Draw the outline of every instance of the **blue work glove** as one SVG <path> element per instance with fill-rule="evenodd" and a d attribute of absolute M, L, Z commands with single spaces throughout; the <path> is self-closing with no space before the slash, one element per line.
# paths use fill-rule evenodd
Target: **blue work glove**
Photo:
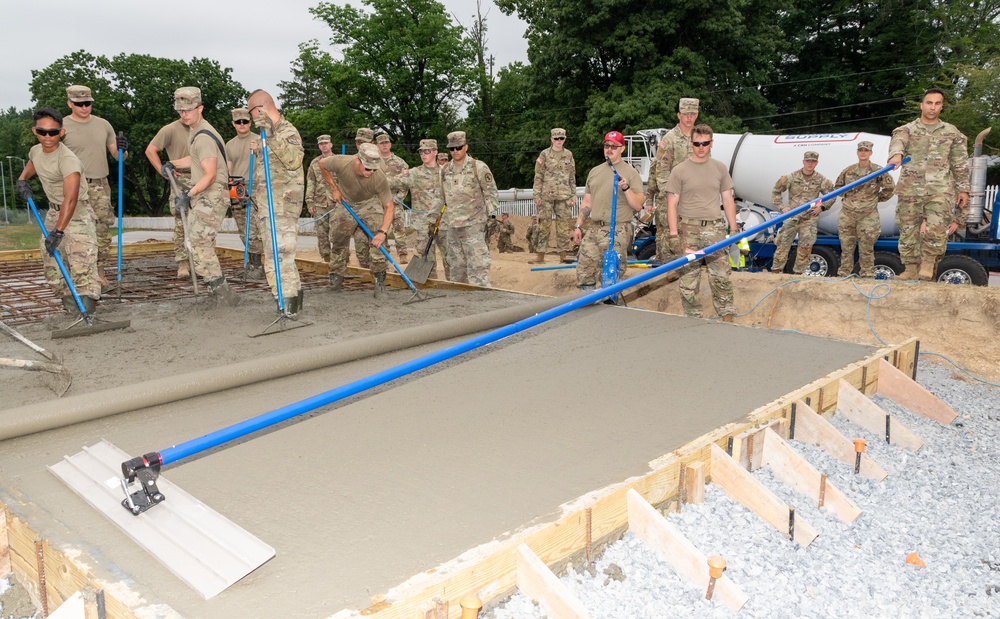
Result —
<path fill-rule="evenodd" d="M 171 176 L 176 176 L 176 173 L 174 165 L 168 161 L 168 162 L 162 164 L 160 170 L 160 174 L 165 178 L 169 180 Z"/>
<path fill-rule="evenodd" d="M 180 209 L 186 211 L 191 208 L 191 203 L 189 193 L 186 189 L 182 194 L 175 198 L 175 209 Z"/>
<path fill-rule="evenodd" d="M 61 242 L 64 236 L 63 232 L 57 229 L 53 229 L 46 238 L 44 244 L 46 251 L 50 256 L 54 256 L 56 249 Z"/>
<path fill-rule="evenodd" d="M 28 181 L 24 180 L 18 180 L 16 183 L 16 189 L 18 194 L 26 201 L 30 198 L 33 198 L 33 193 Z"/>

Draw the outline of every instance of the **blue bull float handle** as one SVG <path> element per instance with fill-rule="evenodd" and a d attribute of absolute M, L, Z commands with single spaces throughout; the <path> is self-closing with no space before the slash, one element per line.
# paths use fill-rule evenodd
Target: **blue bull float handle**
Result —
<path fill-rule="evenodd" d="M 396 379 L 485 346 L 576 310 L 615 296 L 630 288 L 637 286 L 728 246 L 798 214 L 816 204 L 815 200 L 798 207 L 776 218 L 702 249 L 610 286 L 573 298 L 559 306 L 431 353 L 313 396 L 155 453 L 161 465 L 171 464 L 327 405 L 340 401 Z M 891 165 L 820 197 L 819 202 L 831 199 L 892 170 Z M 910 158 L 905 158 L 902 163 L 908 162 Z"/>
<path fill-rule="evenodd" d="M 118 176 L 117 209 L 117 282 L 119 285 L 119 295 L 121 291 L 120 287 L 122 276 L 122 257 L 123 209 L 123 165 L 124 149 L 118 147 Z M 119 132 L 118 136 L 123 136 L 123 132 Z"/>
<path fill-rule="evenodd" d="M 285 314 L 285 308 L 281 278 L 275 223 L 275 218 L 273 200 L 273 194 L 270 171 L 268 149 L 266 139 L 266 130 L 261 127 L 261 136 L 263 167 L 265 176 L 265 185 L 267 197 L 273 263 L 279 311 L 281 315 Z"/>
<path fill-rule="evenodd" d="M 379 245 L 378 248 L 381 252 L 392 265 L 400 276 L 411 290 L 412 292 L 417 293 L 416 287 L 399 266 L 391 257 L 385 246 L 388 242 L 388 238 L 386 234 L 385 242 Z M 342 199 L 340 202 L 370 240 L 373 240 L 374 236 L 361 219 L 347 203 Z"/>
<path fill-rule="evenodd" d="M 75 301 L 80 312 L 87 324 L 91 324 L 91 319 L 73 283 L 69 273 L 62 259 L 58 249 L 53 250 L 53 257 Z M 35 218 L 44 238 L 48 238 L 49 234 L 39 213 L 31 197 L 27 197 L 27 202 Z"/>

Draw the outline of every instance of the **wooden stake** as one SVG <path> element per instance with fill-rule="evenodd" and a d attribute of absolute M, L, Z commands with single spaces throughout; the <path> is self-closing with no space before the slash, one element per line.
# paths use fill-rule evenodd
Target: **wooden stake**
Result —
<path fill-rule="evenodd" d="M 592 617 L 579 600 L 575 598 L 563 582 L 558 579 L 527 545 L 521 543 L 516 549 L 518 587 L 529 597 L 536 601 L 550 619 L 589 619 Z"/>
<path fill-rule="evenodd" d="M 838 411 L 854 423 L 878 435 L 889 434 L 889 442 L 912 451 L 918 451 L 923 445 L 923 441 L 907 428 L 890 416 L 876 404 L 863 395 L 847 382 L 841 379 L 839 383 L 838 398 Z"/>
<path fill-rule="evenodd" d="M 957 416 L 956 412 L 932 393 L 914 381 L 908 376 L 884 360 L 880 360 L 876 392 L 889 398 L 898 404 L 920 415 L 946 425 L 950 425 Z"/>
<path fill-rule="evenodd" d="M 662 558 L 671 564 L 677 573 L 691 582 L 698 591 L 705 591 L 709 583 L 709 574 L 706 568 L 707 557 L 691 543 L 677 527 L 661 516 L 649 503 L 633 490 L 629 490 L 627 494 L 629 528 L 632 533 L 657 551 Z M 741 609 L 748 600 L 748 596 L 734 583 L 727 577 L 723 575 L 716 582 L 714 595 L 734 611 Z"/>
<path fill-rule="evenodd" d="M 784 535 L 788 537 L 789 527 L 789 506 L 714 444 L 711 447 L 711 480 L 722 488 L 730 498 L 742 504 L 754 512 Z M 804 520 L 798 518 L 792 539 L 804 547 L 808 546 L 818 535 L 818 531 Z"/>
<path fill-rule="evenodd" d="M 854 468 L 856 460 L 856 454 L 852 441 L 839 432 L 830 422 L 816 413 L 809 407 L 800 401 L 798 405 L 797 417 L 798 423 L 797 440 L 820 447 L 829 455 Z M 886 477 L 887 473 L 869 457 L 863 454 L 861 460 L 860 474 L 880 482 Z"/>
<path fill-rule="evenodd" d="M 685 471 L 684 480 L 685 480 L 684 487 L 685 501 L 691 504 L 700 504 L 704 502 L 705 482 L 704 468 L 704 463 L 700 461 L 696 461 L 689 464 L 681 470 Z"/>

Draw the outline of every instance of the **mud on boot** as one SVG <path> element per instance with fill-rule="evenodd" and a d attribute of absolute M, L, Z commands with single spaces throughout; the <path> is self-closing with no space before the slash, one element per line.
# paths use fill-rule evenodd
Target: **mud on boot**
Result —
<path fill-rule="evenodd" d="M 62 304 L 71 317 L 76 318 L 81 316 L 80 310 L 73 296 L 69 295 L 61 298 Z M 88 315 L 93 315 L 96 310 L 97 304 L 97 300 L 93 297 L 81 295 L 80 300 L 83 305 L 85 310 Z"/>
<path fill-rule="evenodd" d="M 343 286 L 344 276 L 332 273 L 329 273 L 329 280 L 328 289 L 332 291 L 338 291 L 342 290 Z"/>
<path fill-rule="evenodd" d="M 374 274 L 374 297 L 377 299 L 384 297 L 386 294 L 386 289 L 385 282 L 386 272 L 382 271 Z"/>
<path fill-rule="evenodd" d="M 258 253 L 250 253 L 248 256 L 248 265 L 246 271 L 246 278 L 255 281 L 261 281 L 265 279 L 264 269 L 262 263 L 262 256 Z"/>
<path fill-rule="evenodd" d="M 208 288 L 211 295 L 220 302 L 228 306 L 233 307 L 237 306 L 240 300 L 236 292 L 229 287 L 224 277 L 221 277 L 207 283 Z"/>

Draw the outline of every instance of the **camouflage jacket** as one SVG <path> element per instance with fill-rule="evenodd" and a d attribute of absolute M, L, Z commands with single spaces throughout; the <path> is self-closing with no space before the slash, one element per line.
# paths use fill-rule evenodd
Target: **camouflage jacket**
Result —
<path fill-rule="evenodd" d="M 514 226 L 509 222 L 504 223 L 502 221 L 499 225 L 499 239 L 504 242 L 510 243 L 511 239 L 511 236 L 514 232 Z"/>
<path fill-rule="evenodd" d="M 670 174 L 675 166 L 692 156 L 691 138 L 683 133 L 679 124 L 665 134 L 659 143 L 655 158 L 657 166 L 656 175 L 656 186 L 659 191 L 659 199 L 665 206 L 667 197 L 665 190 Z"/>
<path fill-rule="evenodd" d="M 903 165 L 896 188 L 896 195 L 910 197 L 940 194 L 954 195 L 959 192 L 970 192 L 967 138 L 954 126 L 945 122 L 939 122 L 934 125 L 926 125 L 919 119 L 897 128 L 893 132 L 889 148 L 890 159 L 897 154 L 911 157 L 911 161 Z"/>
<path fill-rule="evenodd" d="M 323 156 L 321 155 L 314 158 L 309 165 L 306 177 L 306 193 L 305 198 L 307 207 L 314 216 L 321 215 L 334 206 L 331 189 L 324 179 L 321 172 L 319 164 Z"/>
<path fill-rule="evenodd" d="M 437 166 L 430 168 L 422 165 L 410 169 L 399 177 L 401 182 L 411 194 L 412 216 L 428 217 L 430 221 L 434 221 L 444 202 L 442 183 L 440 175 L 442 167 Z"/>
<path fill-rule="evenodd" d="M 848 210 L 867 213 L 878 208 L 877 204 L 888 200 L 893 196 L 895 183 L 890 175 L 886 173 L 842 194 L 843 207 Z M 880 169 L 884 166 L 870 162 L 864 168 L 857 163 L 847 167 L 840 173 L 835 184 L 835 188 L 843 187 Z"/>
<path fill-rule="evenodd" d="M 448 206 L 445 212 L 444 220 L 447 226 L 457 228 L 476 225 L 482 226 L 488 217 L 499 209 L 499 193 L 489 167 L 484 163 L 467 156 L 461 166 L 452 161 L 443 167 L 443 183 L 445 199 Z"/>
<path fill-rule="evenodd" d="M 651 205 L 655 203 L 655 200 L 658 196 L 658 184 L 657 179 L 658 161 L 654 158 L 650 163 L 647 181 L 644 205 Z"/>
<path fill-rule="evenodd" d="M 292 124 L 282 117 L 269 132 L 265 129 L 266 134 L 272 191 L 275 186 L 281 186 L 299 190 L 299 198 L 301 200 L 305 177 L 303 168 L 304 150 L 299 132 Z M 259 142 L 255 155 L 254 184 L 253 195 L 266 199 L 265 168 L 262 152 L 262 142 Z"/>
<path fill-rule="evenodd" d="M 401 178 L 403 174 L 409 167 L 407 163 L 401 158 L 394 154 L 387 158 L 381 158 L 382 169 L 389 181 L 390 189 L 393 193 L 394 197 L 400 200 L 406 195 L 407 191 L 406 183 Z"/>
<path fill-rule="evenodd" d="M 815 171 L 807 177 L 801 169 L 781 177 L 773 187 L 772 196 L 774 207 L 779 210 L 785 208 L 782 195 L 787 190 L 789 197 L 789 208 L 796 208 L 813 200 L 833 190 L 833 183 L 819 172 Z M 809 219 L 813 217 L 806 211 L 800 215 L 800 219 Z M 824 201 L 822 209 L 827 210 L 832 204 Z"/>
<path fill-rule="evenodd" d="M 535 163 L 535 174 L 533 186 L 533 194 L 536 199 L 547 200 L 568 200 L 576 197 L 576 185 L 575 162 L 572 152 L 567 149 L 557 152 L 550 147 L 542 151 Z"/>

